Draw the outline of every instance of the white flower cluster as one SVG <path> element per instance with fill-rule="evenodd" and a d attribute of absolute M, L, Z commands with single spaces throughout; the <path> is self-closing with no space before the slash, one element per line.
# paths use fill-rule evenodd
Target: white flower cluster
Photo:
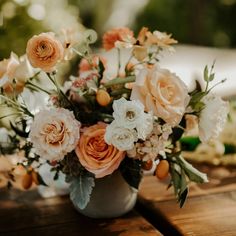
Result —
<path fill-rule="evenodd" d="M 140 139 L 145 140 L 148 135 L 152 132 L 153 126 L 153 117 L 151 113 L 145 113 L 143 104 L 137 100 L 128 101 L 124 98 L 120 98 L 119 100 L 114 101 L 113 106 L 113 110 L 114 110 L 113 114 L 114 120 L 108 127 L 107 125 L 105 136 L 105 140 L 107 144 L 111 145 L 111 144 L 120 150 L 123 151 L 131 150 L 134 146 L 134 143 Z"/>
<path fill-rule="evenodd" d="M 127 151 L 127 153 L 128 157 L 132 158 L 136 158 L 140 159 L 144 161 L 153 160 L 160 154 L 164 152 L 166 147 L 169 136 L 172 132 L 172 129 L 170 125 L 166 124 L 162 126 L 156 123 L 153 128 L 152 132 L 151 133 L 147 138 L 145 142 L 141 143 L 136 143 L 132 150 Z"/>

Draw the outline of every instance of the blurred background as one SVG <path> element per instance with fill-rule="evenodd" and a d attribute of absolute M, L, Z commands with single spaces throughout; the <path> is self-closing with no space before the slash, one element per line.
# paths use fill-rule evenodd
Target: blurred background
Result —
<path fill-rule="evenodd" d="M 0 0 L 0 59 L 8 57 L 11 50 L 15 51 L 18 54 L 23 54 L 25 49 L 25 45 L 29 37 L 40 32 L 50 30 L 57 31 L 66 26 L 72 26 L 92 28 L 100 34 L 112 27 L 125 25 L 130 27 L 137 33 L 142 26 L 146 26 L 153 30 L 157 29 L 161 31 L 171 32 L 176 39 L 183 44 L 189 44 L 223 48 L 235 48 L 236 44 L 236 28 L 234 24 L 236 13 L 236 0 L 216 0 L 212 1 L 198 0 L 194 0 L 190 1 L 186 0 L 112 0 L 50 0 Z"/>
<path fill-rule="evenodd" d="M 236 46 L 236 28 L 234 24 L 236 15 L 236 0 L 216 0 L 212 1 L 198 0 L 128 0 L 49 0 L 0 0 L 0 60 L 9 57 L 11 50 L 20 55 L 24 54 L 27 40 L 34 34 L 38 34 L 43 31 L 50 31 L 59 32 L 61 28 L 70 27 L 76 28 L 81 31 L 84 28 L 91 28 L 97 31 L 99 36 L 98 43 L 94 45 L 98 47 L 101 39 L 101 35 L 108 29 L 119 26 L 129 26 L 136 34 L 142 26 L 147 26 L 151 30 L 158 30 L 172 33 L 173 37 L 178 40 L 180 44 L 176 48 L 176 54 L 165 56 L 161 62 L 162 65 L 176 72 L 187 84 L 191 84 L 192 78 L 201 78 L 203 69 L 206 64 L 211 65 L 214 60 L 216 60 L 216 69 L 217 81 L 228 77 L 228 81 L 223 85 L 216 88 L 217 93 L 220 93 L 226 96 L 234 96 L 236 85 L 234 82 L 236 75 L 236 71 L 234 63 L 236 60 L 236 54 L 234 49 Z"/>

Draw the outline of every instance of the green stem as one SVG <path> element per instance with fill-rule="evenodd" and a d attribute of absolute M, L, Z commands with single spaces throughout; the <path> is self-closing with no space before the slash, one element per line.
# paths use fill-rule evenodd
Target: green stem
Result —
<path fill-rule="evenodd" d="M 121 56 L 121 52 L 119 48 L 117 48 L 118 62 L 117 75 L 118 77 L 119 75 L 120 70 L 121 66 L 120 58 Z"/>
<path fill-rule="evenodd" d="M 127 76 L 129 77 L 122 78 L 118 77 L 104 84 L 104 87 L 110 87 L 114 85 L 116 85 L 128 83 L 135 82 L 136 77 L 134 76 Z"/>
<path fill-rule="evenodd" d="M 71 101 L 69 99 L 66 95 L 60 88 L 56 81 L 56 79 L 51 77 L 50 73 L 47 73 L 47 75 L 50 80 L 55 86 L 58 92 L 58 94 L 62 95 L 64 99 L 69 103 L 72 108 L 75 108 Z"/>
<path fill-rule="evenodd" d="M 27 85 L 33 86 L 32 87 L 37 89 L 49 95 L 51 95 L 51 93 L 46 90 L 42 88 L 37 85 L 34 84 L 29 81 L 27 81 L 26 84 Z"/>

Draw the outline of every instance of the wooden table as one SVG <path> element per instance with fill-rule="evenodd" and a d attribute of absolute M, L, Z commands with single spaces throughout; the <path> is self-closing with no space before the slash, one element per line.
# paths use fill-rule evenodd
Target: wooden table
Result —
<path fill-rule="evenodd" d="M 166 191 L 166 183 L 158 182 L 155 177 L 150 176 L 144 179 L 140 191 L 139 201 L 137 206 L 139 211 L 145 212 L 144 216 L 165 235 L 172 235 L 176 236 L 180 235 L 195 236 L 236 236 L 236 169 L 228 169 L 221 167 L 214 167 L 202 166 L 201 169 L 207 173 L 209 177 L 209 183 L 201 185 L 192 184 L 190 187 L 190 195 L 184 207 L 181 210 L 173 197 L 173 191 Z"/>
<path fill-rule="evenodd" d="M 100 220 L 90 219 L 79 214 L 76 211 L 67 197 L 61 197 L 46 199 L 41 199 L 38 195 L 36 191 L 26 192 L 13 191 L 9 192 L 2 190 L 0 192 L 0 236 L 28 236 L 26 235 L 34 236 L 40 235 L 41 236 L 58 236 L 62 235 L 77 236 L 134 236 L 159 236 L 163 235 L 138 213 L 134 210 L 123 217 L 106 220 Z"/>
<path fill-rule="evenodd" d="M 209 174 L 210 180 L 209 184 L 199 185 L 191 184 L 190 191 L 190 196 L 184 208 L 179 209 L 178 205 L 173 197 L 172 191 L 166 191 L 166 183 L 158 181 L 155 177 L 151 176 L 145 177 L 141 185 L 139 198 L 135 209 L 125 216 L 118 218 L 106 220 L 96 220 L 85 217 L 77 213 L 67 197 L 60 197 L 48 199 L 41 199 L 38 195 L 36 191 L 25 192 L 13 191 L 8 192 L 0 188 L 0 236 L 26 235 L 55 235 L 108 236 L 154 236 L 165 235 L 176 236 L 181 235 L 196 236 L 200 235 L 215 236 L 219 235 L 228 236 L 236 235 L 236 170 L 218 167 L 210 168 L 206 166 L 200 167 Z"/>

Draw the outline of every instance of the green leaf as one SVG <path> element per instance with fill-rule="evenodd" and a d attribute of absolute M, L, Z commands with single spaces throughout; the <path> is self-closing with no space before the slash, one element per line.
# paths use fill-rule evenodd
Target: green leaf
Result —
<path fill-rule="evenodd" d="M 37 177 L 39 184 L 39 185 L 48 186 L 44 181 L 41 176 L 41 174 L 40 176 L 37 172 Z"/>
<path fill-rule="evenodd" d="M 120 166 L 120 170 L 122 174 L 122 175 L 126 181 L 130 186 L 135 188 L 138 189 L 142 176 L 141 161 L 139 160 L 135 160 L 131 158 L 125 158 L 122 162 Z"/>
<path fill-rule="evenodd" d="M 180 139 L 181 149 L 181 150 L 192 151 L 194 151 L 201 142 L 199 138 L 200 137 L 187 136 Z"/>
<path fill-rule="evenodd" d="M 208 72 L 208 66 L 205 66 L 204 71 L 204 79 L 207 83 L 209 81 Z"/>
<path fill-rule="evenodd" d="M 99 75 L 98 81 L 98 85 L 100 85 L 100 81 L 102 80 L 104 71 L 105 71 L 105 69 L 104 65 L 100 59 L 99 60 L 98 69 L 99 73 L 100 77 Z"/>
<path fill-rule="evenodd" d="M 179 163 L 183 169 L 186 175 L 188 176 L 189 180 L 190 180 L 197 183 L 204 183 L 208 182 L 207 176 L 206 174 L 199 171 L 186 161 L 180 156 L 178 158 Z"/>
<path fill-rule="evenodd" d="M 210 81 L 214 80 L 215 74 L 215 73 L 211 74 L 210 73 L 209 80 Z"/>
<path fill-rule="evenodd" d="M 92 177 L 86 173 L 81 173 L 79 176 L 73 179 L 71 184 L 70 187 L 70 198 L 80 209 L 84 209 L 87 205 L 90 199 L 90 196 L 92 192 L 94 185 L 95 187 L 94 177 Z"/>
<path fill-rule="evenodd" d="M 185 188 L 185 189 L 181 194 L 178 200 L 179 200 L 180 207 L 181 209 L 184 205 L 184 204 L 186 201 L 188 194 L 188 187 Z"/>

